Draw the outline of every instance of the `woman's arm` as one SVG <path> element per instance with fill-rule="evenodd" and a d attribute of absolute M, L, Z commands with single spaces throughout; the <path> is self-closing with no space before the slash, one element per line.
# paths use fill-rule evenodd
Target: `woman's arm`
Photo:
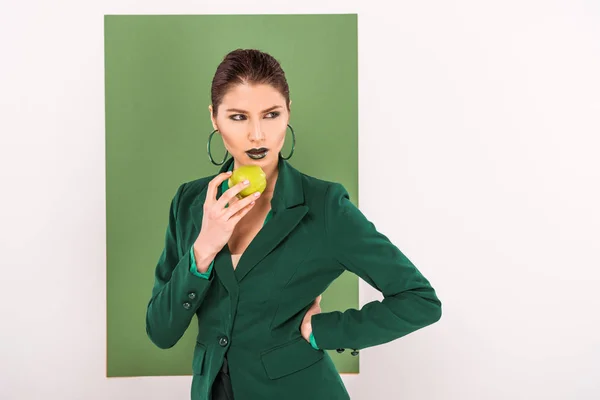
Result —
<path fill-rule="evenodd" d="M 165 349 L 174 346 L 183 335 L 190 323 L 192 318 L 200 306 L 209 287 L 213 280 L 211 274 L 207 277 L 200 277 L 193 273 L 191 269 L 193 260 L 191 252 L 192 248 L 188 249 L 183 256 L 179 257 L 177 238 L 177 213 L 181 194 L 186 184 L 182 184 L 178 189 L 171 203 L 168 226 L 166 231 L 164 247 L 155 270 L 155 279 L 150 300 L 147 307 L 146 318 L 146 330 L 149 337 L 158 347 Z"/>
<path fill-rule="evenodd" d="M 441 303 L 429 282 L 400 250 L 385 236 L 377 231 L 375 227 L 350 200 L 346 190 L 339 182 L 329 186 L 325 206 L 327 235 L 333 256 L 347 270 L 353 272 L 382 293 L 385 298 L 381 301 L 374 301 L 364 305 L 361 310 L 351 309 L 341 312 L 337 311 L 313 315 L 311 320 L 312 330 L 316 342 L 321 349 L 331 349 L 344 348 L 360 349 L 389 342 L 438 321 L 441 316 Z"/>

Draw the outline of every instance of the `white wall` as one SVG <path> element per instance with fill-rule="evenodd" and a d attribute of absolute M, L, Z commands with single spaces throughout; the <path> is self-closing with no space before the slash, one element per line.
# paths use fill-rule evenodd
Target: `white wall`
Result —
<path fill-rule="evenodd" d="M 467 0 L 389 3 L 382 1 L 298 1 L 295 6 L 282 1 L 240 1 L 216 2 L 178 1 L 175 6 L 164 1 L 42 1 L 2 2 L 0 16 L 0 172 L 1 182 L 0 395 L 0 399 L 187 399 L 190 378 L 105 379 L 105 250 L 103 14 L 318 13 L 359 12 L 360 135 L 360 202 L 365 213 L 417 264 L 436 287 L 445 307 L 441 322 L 396 342 L 361 351 L 361 375 L 344 378 L 354 399 L 476 400 L 515 399 L 600 399 L 600 301 L 597 294 L 600 282 L 600 6 L 598 2 L 569 0 L 484 2 Z M 361 287 L 361 304 L 380 296 L 364 283 Z M 385 182 L 387 191 L 377 193 Z"/>

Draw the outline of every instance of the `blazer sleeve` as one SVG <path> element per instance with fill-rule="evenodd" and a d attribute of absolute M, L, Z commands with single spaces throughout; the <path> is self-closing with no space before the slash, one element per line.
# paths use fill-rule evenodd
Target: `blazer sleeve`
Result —
<path fill-rule="evenodd" d="M 190 270 L 193 274 L 197 276 L 205 279 L 209 279 L 214 265 L 214 260 L 210 263 L 209 267 L 206 272 L 202 273 L 198 272 L 194 253 L 193 248 L 193 244 L 190 249 Z"/>
<path fill-rule="evenodd" d="M 177 231 L 177 213 L 180 200 L 185 184 L 182 184 L 178 189 L 171 203 L 163 250 L 155 267 L 154 280 L 151 296 L 147 306 L 146 317 L 146 332 L 152 342 L 160 348 L 166 349 L 174 346 L 184 334 L 197 310 L 200 306 L 213 280 L 212 274 L 208 277 L 199 277 L 191 272 L 191 248 L 187 249 L 184 254 L 180 257 L 178 249 Z"/>
<path fill-rule="evenodd" d="M 378 232 L 376 228 L 350 200 L 347 190 L 340 183 L 332 183 L 328 189 L 325 208 L 326 231 L 332 255 L 343 268 L 357 275 L 383 294 L 384 300 L 367 303 L 360 310 L 352 309 L 316 314 L 312 316 L 311 323 L 314 337 L 320 348 L 325 349 L 347 348 L 360 349 L 389 342 L 438 321 L 441 317 L 441 303 L 429 282 L 403 253 L 382 233 Z"/>

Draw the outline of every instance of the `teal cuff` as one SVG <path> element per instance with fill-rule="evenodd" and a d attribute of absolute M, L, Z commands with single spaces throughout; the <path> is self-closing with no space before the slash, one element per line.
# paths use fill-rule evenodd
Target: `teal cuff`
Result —
<path fill-rule="evenodd" d="M 190 271 L 195 275 L 201 278 L 208 279 L 210 279 L 210 275 L 213 268 L 214 263 L 214 259 L 211 263 L 208 269 L 205 273 L 199 273 L 197 269 L 197 265 L 195 259 L 193 245 L 190 251 L 190 258 L 191 258 L 190 262 L 191 266 L 190 267 Z"/>
<path fill-rule="evenodd" d="M 309 337 L 310 343 L 314 349 L 319 350 L 319 348 L 316 343 L 313 333 L 311 332 Z"/>

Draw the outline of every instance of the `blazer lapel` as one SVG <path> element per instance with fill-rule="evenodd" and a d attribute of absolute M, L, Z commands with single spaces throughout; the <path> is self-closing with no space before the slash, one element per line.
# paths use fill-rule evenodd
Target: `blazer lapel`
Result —
<path fill-rule="evenodd" d="M 293 230 L 307 213 L 309 209 L 304 203 L 304 195 L 301 174 L 279 155 L 278 168 L 279 172 L 271 202 L 272 217 L 261 229 L 249 245 L 242 255 L 235 270 L 235 276 L 239 282 L 262 260 L 278 246 Z"/>
<path fill-rule="evenodd" d="M 238 282 L 242 280 L 260 261 L 276 248 L 278 244 L 284 240 L 297 225 L 308 211 L 308 207 L 304 206 L 299 206 L 295 208 L 284 210 L 272 217 L 269 221 L 259 232 L 242 255 L 234 272 Z"/>

